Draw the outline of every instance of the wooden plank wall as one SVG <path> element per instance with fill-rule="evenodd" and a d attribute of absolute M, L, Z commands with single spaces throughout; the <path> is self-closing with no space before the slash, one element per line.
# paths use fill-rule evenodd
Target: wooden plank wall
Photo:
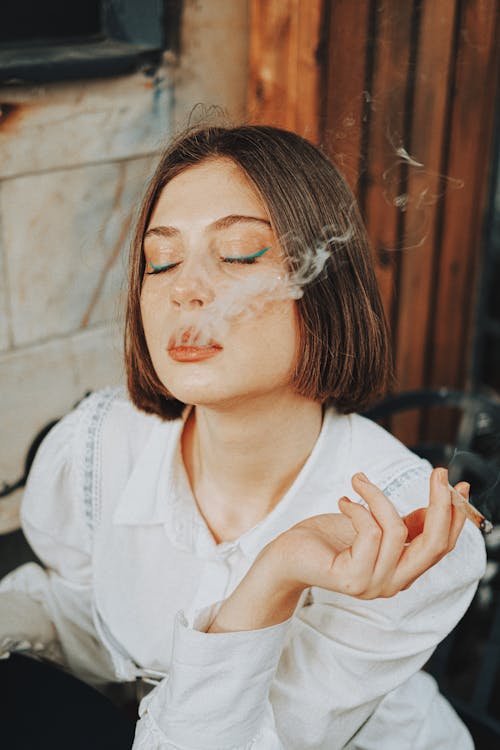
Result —
<path fill-rule="evenodd" d="M 499 73 L 499 2 L 493 0 L 314 0 L 251 0 L 251 46 L 249 92 L 250 120 L 289 127 L 321 144 L 341 169 L 359 201 L 371 239 L 377 275 L 393 337 L 398 391 L 427 386 L 464 387 L 470 358 L 477 283 Z M 412 442 L 424 427 L 413 414 L 393 421 L 392 428 L 404 441 Z M 444 419 L 437 427 L 444 432 L 449 428 Z"/>
<path fill-rule="evenodd" d="M 317 55 L 323 9 L 322 0 L 309 0 L 305 2 L 298 0 L 250 0 L 250 51 L 248 106 L 249 120 L 255 123 L 273 124 L 299 133 L 313 142 L 318 142 L 320 131 L 319 105 L 321 80 L 321 68 Z"/>

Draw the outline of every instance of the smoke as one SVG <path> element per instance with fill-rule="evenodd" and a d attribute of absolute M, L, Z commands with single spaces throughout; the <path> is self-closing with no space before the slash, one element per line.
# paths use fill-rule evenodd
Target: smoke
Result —
<path fill-rule="evenodd" d="M 399 251 L 415 249 L 423 246 L 428 238 L 433 215 L 430 210 L 451 190 L 464 189 L 464 180 L 453 178 L 429 168 L 414 155 L 410 154 L 399 138 L 388 130 L 386 134 L 387 141 L 395 158 L 390 165 L 381 175 L 381 188 L 383 197 L 388 206 L 397 208 L 403 213 L 408 213 L 411 217 L 405 221 L 404 233 L 398 248 L 384 248 L 388 251 Z M 402 180 L 402 167 L 405 171 L 405 176 Z"/>
<path fill-rule="evenodd" d="M 336 227 L 324 226 L 320 237 L 311 248 L 306 246 L 301 238 L 294 236 L 283 237 L 279 245 L 287 247 L 291 260 L 287 263 L 284 258 L 275 258 L 272 262 L 266 259 L 250 265 L 232 263 L 224 264 L 209 258 L 195 271 L 200 277 L 200 283 L 210 287 L 210 301 L 202 306 L 184 310 L 180 320 L 180 327 L 173 333 L 169 332 L 166 336 L 165 346 L 206 346 L 222 338 L 232 324 L 259 314 L 268 304 L 286 300 L 298 300 L 303 296 L 305 288 L 319 279 L 326 271 L 326 265 L 336 251 L 351 239 L 354 231 L 350 225 L 341 234 Z"/>
<path fill-rule="evenodd" d="M 494 524 L 498 524 L 500 520 L 498 504 L 498 496 L 500 481 L 500 470 L 498 454 L 495 453 L 489 456 L 472 451 L 455 448 L 448 466 L 451 480 L 454 484 L 462 480 L 468 481 L 471 485 L 471 502 Z"/>

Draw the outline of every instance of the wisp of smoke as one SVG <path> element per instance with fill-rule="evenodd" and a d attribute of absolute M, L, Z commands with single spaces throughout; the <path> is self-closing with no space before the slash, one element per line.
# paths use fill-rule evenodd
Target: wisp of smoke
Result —
<path fill-rule="evenodd" d="M 268 303 L 283 300 L 297 300 L 302 297 L 305 287 L 320 278 L 335 249 L 349 241 L 353 231 L 351 225 L 341 234 L 335 232 L 333 227 L 323 227 L 322 236 L 313 247 L 305 247 L 299 238 L 285 237 L 282 243 L 289 247 L 294 246 L 293 258 L 290 269 L 286 269 L 285 264 L 256 264 L 245 270 L 245 275 L 236 272 L 232 264 L 228 264 L 223 278 L 211 279 L 210 274 L 215 273 L 208 262 L 199 272 L 204 274 L 204 283 L 210 283 L 213 289 L 213 299 L 203 306 L 187 310 L 183 313 L 179 329 L 174 332 L 174 346 L 205 346 L 214 341 L 220 341 L 232 323 L 258 314 Z M 166 333 L 166 346 L 171 340 L 172 332 Z"/>
<path fill-rule="evenodd" d="M 471 494 L 475 505 L 494 523 L 498 523 L 499 519 L 497 507 L 498 488 L 500 484 L 500 470 L 496 461 L 480 456 L 472 451 L 455 448 L 448 467 L 454 476 L 453 482 L 463 479 L 468 479 L 471 483 Z"/>

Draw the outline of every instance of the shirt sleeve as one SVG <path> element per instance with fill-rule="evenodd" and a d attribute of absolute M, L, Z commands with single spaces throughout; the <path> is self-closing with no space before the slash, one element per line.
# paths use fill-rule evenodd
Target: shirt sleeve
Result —
<path fill-rule="evenodd" d="M 98 638 L 93 622 L 91 599 L 91 565 L 90 550 L 91 538 L 81 497 L 81 473 L 76 456 L 77 433 L 81 426 L 82 415 L 90 406 L 84 402 L 80 407 L 63 418 L 49 433 L 40 446 L 27 481 L 21 509 L 21 517 L 23 530 L 34 551 L 46 567 L 31 563 L 24 565 L 8 574 L 0 583 L 0 650 L 4 657 L 14 650 L 27 650 L 63 664 L 79 677 L 92 684 L 99 684 L 116 678 L 109 655 Z"/>
<path fill-rule="evenodd" d="M 181 614 L 177 617 L 170 675 L 142 701 L 133 750 L 274 750 L 339 749 L 349 744 L 359 730 L 366 732 L 373 719 L 379 736 L 392 737 L 391 706 L 401 712 L 403 703 L 409 701 L 408 713 L 410 724 L 403 729 L 410 740 L 404 747 L 420 747 L 410 739 L 418 736 L 425 714 L 411 706 L 414 678 L 439 642 L 451 631 L 470 603 L 485 564 L 484 545 L 479 531 L 468 521 L 454 550 L 404 591 L 392 598 L 366 601 L 313 587 L 311 604 L 299 608 L 290 620 L 267 629 L 230 633 L 205 633 L 218 609 L 202 611 L 190 622 Z M 414 458 L 403 462 L 399 472 L 393 472 L 385 488 L 398 509 L 406 512 L 428 498 L 430 466 Z M 432 701 L 436 692 L 427 687 L 424 691 Z M 386 748 L 398 748 L 387 740 Z"/>

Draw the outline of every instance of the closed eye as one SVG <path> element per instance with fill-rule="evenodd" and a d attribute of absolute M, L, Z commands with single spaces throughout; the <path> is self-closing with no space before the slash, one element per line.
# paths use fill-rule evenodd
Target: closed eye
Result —
<path fill-rule="evenodd" d="M 240 256 L 226 256 L 221 259 L 227 263 L 231 263 L 252 264 L 256 262 L 258 258 L 262 256 L 271 249 L 271 245 L 267 247 L 250 255 Z"/>
<path fill-rule="evenodd" d="M 229 263 L 252 264 L 256 262 L 258 258 L 262 257 L 267 252 L 271 249 L 271 245 L 250 255 L 240 256 L 226 256 L 222 258 L 223 262 Z M 153 275 L 169 271 L 178 265 L 179 265 L 179 262 L 168 263 L 163 265 L 156 265 L 149 259 L 148 264 L 151 270 L 146 272 L 147 275 Z"/>
<path fill-rule="evenodd" d="M 179 264 L 177 263 L 170 263 L 163 265 L 156 265 L 151 261 L 147 261 L 152 270 L 150 271 L 145 271 L 148 275 L 161 273 L 169 270 L 173 268 Z"/>

